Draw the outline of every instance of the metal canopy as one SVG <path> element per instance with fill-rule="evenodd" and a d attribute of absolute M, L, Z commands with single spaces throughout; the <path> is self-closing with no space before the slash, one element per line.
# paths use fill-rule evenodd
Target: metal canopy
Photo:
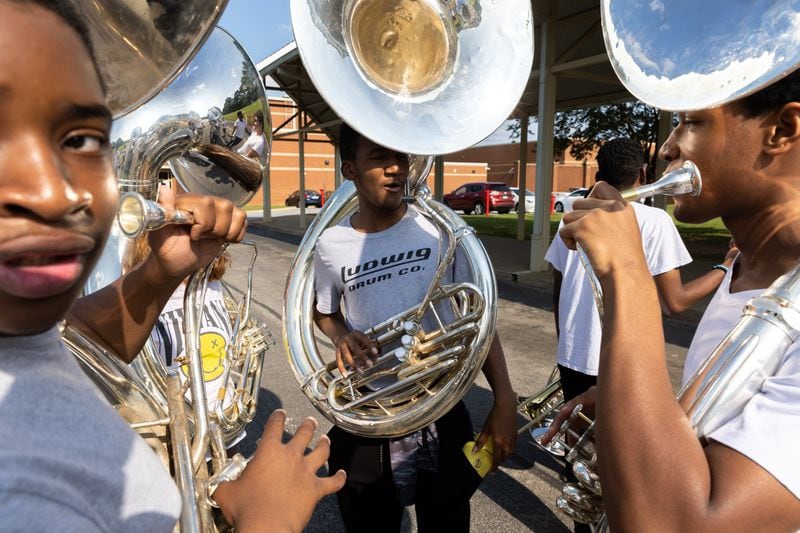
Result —
<path fill-rule="evenodd" d="M 618 80 L 606 55 L 601 26 L 599 0 L 533 0 L 535 43 L 534 67 L 523 95 L 510 118 L 518 118 L 537 115 L 539 106 L 539 74 L 542 21 L 546 19 L 548 9 L 553 9 L 555 17 L 555 42 L 554 63 L 550 71 L 558 78 L 556 90 L 556 110 L 564 110 L 588 105 L 628 100 L 631 96 Z M 295 43 L 291 43 L 257 64 L 261 75 L 272 77 L 278 88 L 290 96 L 316 125 L 315 130 L 322 131 L 334 140 L 338 139 L 339 117 L 322 98 L 310 79 L 302 63 Z"/>

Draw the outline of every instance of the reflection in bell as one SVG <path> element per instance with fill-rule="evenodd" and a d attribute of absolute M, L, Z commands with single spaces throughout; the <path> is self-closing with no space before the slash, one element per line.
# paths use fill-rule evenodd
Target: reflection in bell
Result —
<path fill-rule="evenodd" d="M 389 93 L 411 95 L 424 93 L 434 89 L 449 79 L 454 66 L 457 42 L 451 18 L 443 16 L 441 2 L 425 0 L 353 0 L 344 8 L 350 10 L 351 16 L 346 18 L 345 37 L 358 66 L 367 79 Z"/>

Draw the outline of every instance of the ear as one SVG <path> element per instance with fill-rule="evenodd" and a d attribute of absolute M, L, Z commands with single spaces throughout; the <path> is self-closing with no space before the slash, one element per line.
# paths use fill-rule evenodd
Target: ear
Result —
<path fill-rule="evenodd" d="M 800 102 L 790 102 L 774 113 L 774 123 L 765 147 L 764 151 L 767 155 L 774 156 L 780 155 L 796 148 L 800 142 Z"/>
<path fill-rule="evenodd" d="M 343 160 L 341 167 L 342 174 L 345 179 L 349 180 L 354 181 L 357 176 L 357 174 L 354 163 L 350 160 Z"/>

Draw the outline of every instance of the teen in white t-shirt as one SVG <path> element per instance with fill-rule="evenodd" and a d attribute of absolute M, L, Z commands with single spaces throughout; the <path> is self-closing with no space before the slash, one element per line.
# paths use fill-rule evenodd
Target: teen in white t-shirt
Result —
<path fill-rule="evenodd" d="M 601 324 L 592 289 L 586 271 L 576 251 L 567 248 L 557 233 L 545 257 L 562 276 L 558 310 L 559 333 L 557 358 L 558 364 L 585 374 L 597 376 L 602 332 Z M 641 233 L 643 248 L 649 271 L 653 277 L 690 263 L 692 259 L 669 215 L 663 210 L 632 202 Z"/>

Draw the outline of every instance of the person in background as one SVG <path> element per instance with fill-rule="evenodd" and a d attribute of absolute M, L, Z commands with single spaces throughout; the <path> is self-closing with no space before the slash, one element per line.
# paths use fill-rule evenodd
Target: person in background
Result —
<path fill-rule="evenodd" d="M 254 113 L 253 122 L 253 130 L 242 145 L 237 150 L 238 153 L 252 159 L 258 159 L 263 156 L 266 145 L 266 139 L 264 133 L 264 118 L 262 110 L 258 110 Z"/>
<path fill-rule="evenodd" d="M 230 265 L 230 254 L 225 252 L 215 259 L 207 283 L 198 333 L 207 403 L 210 412 L 214 413 L 218 405 L 229 350 L 234 349 L 231 317 L 226 306 L 224 290 L 221 280 Z M 181 379 L 185 382 L 189 376 L 188 362 L 186 352 L 184 325 L 184 298 L 188 277 L 178 286 L 164 306 L 150 335 L 155 349 L 168 369 L 176 369 L 180 371 Z M 151 252 L 147 234 L 141 234 L 135 240 L 128 258 L 126 271 L 136 267 L 147 259 Z M 231 380 L 228 384 L 220 407 L 228 410 L 235 395 L 235 384 Z M 230 449 L 247 435 L 243 431 L 228 442 L 229 456 L 233 453 Z M 171 193 L 168 188 L 162 187 L 160 196 Z M 191 393 L 187 390 L 187 398 L 191 400 Z"/>
<path fill-rule="evenodd" d="M 596 384 L 602 331 L 600 318 L 586 270 L 576 251 L 568 249 L 557 232 L 544 258 L 553 266 L 553 298 L 558 344 L 557 361 L 565 398 L 569 400 Z M 687 283 L 683 283 L 679 267 L 690 263 L 692 259 L 670 217 L 664 210 L 647 206 L 637 202 L 632 204 L 640 232 L 644 255 L 657 287 L 662 309 L 671 315 L 683 312 L 697 301 L 707 296 L 717 288 L 732 264 L 736 251 L 730 251 L 719 265 L 715 265 L 709 272 Z M 643 181 L 645 173 L 642 146 L 631 138 L 617 138 L 604 143 L 598 151 L 596 181 L 602 181 L 619 191 L 631 188 Z"/>
<path fill-rule="evenodd" d="M 244 118 L 242 111 L 237 111 L 237 118 L 234 122 L 233 127 L 233 135 L 226 148 L 232 149 L 244 141 L 246 134 L 246 130 L 247 124 Z"/>

